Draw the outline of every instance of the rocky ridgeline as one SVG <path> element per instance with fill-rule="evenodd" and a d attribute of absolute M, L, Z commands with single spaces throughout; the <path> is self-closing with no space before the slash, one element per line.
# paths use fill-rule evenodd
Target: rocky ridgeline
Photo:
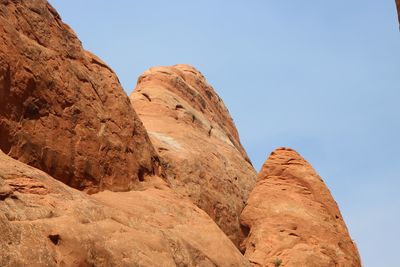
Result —
<path fill-rule="evenodd" d="M 152 68 L 139 77 L 137 86 L 129 99 L 124 92 L 116 75 L 103 61 L 84 49 L 73 31 L 62 22 L 57 12 L 44 0 L 0 0 L 0 132 L 0 266 L 277 266 L 360 266 L 360 259 L 337 206 L 324 183 L 307 162 L 291 149 L 277 149 L 268 159 L 258 177 L 240 141 L 238 132 L 223 102 L 199 71 L 188 65 Z"/>

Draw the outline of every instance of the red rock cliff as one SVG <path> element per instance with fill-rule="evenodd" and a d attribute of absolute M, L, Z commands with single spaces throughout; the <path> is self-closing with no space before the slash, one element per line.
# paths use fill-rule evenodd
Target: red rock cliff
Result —
<path fill-rule="evenodd" d="M 249 234 L 242 246 L 245 256 L 255 266 L 273 266 L 275 260 L 282 260 L 282 266 L 361 266 L 358 251 L 350 237 L 337 205 L 326 186 L 310 165 L 296 152 L 290 149 L 281 148 L 274 151 L 263 166 L 259 174 L 256 186 L 250 195 L 241 217 L 242 224 Z"/>
<path fill-rule="evenodd" d="M 349 235 L 338 208 L 325 185 L 309 164 L 291 149 L 277 149 L 264 165 L 256 185 L 256 174 L 240 142 L 238 133 L 225 105 L 200 72 L 188 65 L 152 68 L 141 76 L 130 100 L 124 93 L 114 72 L 101 60 L 84 49 L 72 30 L 62 22 L 56 11 L 45 0 L 0 0 L 0 266 L 248 266 L 250 261 L 253 265 L 270 266 L 276 258 L 282 259 L 282 266 L 361 266 L 358 252 Z M 149 135 L 132 107 L 131 101 L 143 121 Z M 236 248 L 241 243 L 245 258 Z M 95 194 L 87 195 L 76 188 Z M 112 192 L 104 189 L 129 192 Z"/>
<path fill-rule="evenodd" d="M 137 86 L 131 96 L 132 103 L 140 118 L 143 122 L 155 147 L 157 148 L 170 185 L 180 194 L 189 197 L 194 203 L 210 215 L 237 246 L 242 237 L 239 220 L 239 216 L 249 193 L 255 184 L 256 174 L 239 140 L 238 133 L 226 107 L 218 96 L 199 71 L 189 65 L 176 65 L 171 67 L 155 67 L 147 71 L 139 78 Z"/>
<path fill-rule="evenodd" d="M 13 0 L 1 0 L 0 8 L 0 149 L 13 157 L 47 172 L 59 180 L 73 187 L 91 192 L 104 189 L 119 190 L 127 190 L 134 187 L 145 175 L 157 172 L 157 157 L 143 126 L 131 106 L 128 98 L 123 91 L 117 77 L 111 69 L 97 57 L 83 49 L 80 42 L 72 30 L 62 22 L 56 11 L 44 0 L 25 1 Z"/>

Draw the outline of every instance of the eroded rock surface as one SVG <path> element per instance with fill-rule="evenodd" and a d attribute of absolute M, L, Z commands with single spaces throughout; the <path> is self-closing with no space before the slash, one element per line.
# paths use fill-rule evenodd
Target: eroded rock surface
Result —
<path fill-rule="evenodd" d="M 105 191 L 91 196 L 67 186 L 41 171 L 10 158 L 0 151 L 0 266 L 143 266 L 248 266 L 248 263 L 237 249 L 211 219 L 201 210 L 186 199 L 178 196 L 165 186 L 164 182 L 159 177 L 159 182 L 140 191 L 120 192 Z"/>
<path fill-rule="evenodd" d="M 114 72 L 96 56 L 84 50 L 73 31 L 63 23 L 55 10 L 45 0 L 0 0 L 0 266 L 248 266 L 249 262 L 236 247 L 242 242 L 242 250 L 253 265 L 270 266 L 277 257 L 283 260 L 282 266 L 360 266 L 358 252 L 350 238 L 337 206 L 323 182 L 306 161 L 290 149 L 277 149 L 265 164 L 244 211 L 244 205 L 256 181 L 256 173 L 239 139 L 238 133 L 226 107 L 200 72 L 188 65 L 152 68 L 141 76 L 130 100 L 124 93 Z M 140 114 L 150 137 L 132 107 L 131 102 Z M 75 189 L 95 194 L 89 195 Z"/>
<path fill-rule="evenodd" d="M 280 148 L 273 152 L 260 171 L 255 189 L 251 192 L 246 206 L 241 216 L 243 226 L 248 229 L 249 234 L 242 246 L 245 256 L 255 266 L 274 266 L 274 261 L 278 259 L 282 260 L 282 266 L 361 266 L 358 251 L 350 237 L 337 205 L 323 181 L 313 169 L 298 153 L 291 149 Z"/>
<path fill-rule="evenodd" d="M 146 174 L 153 174 L 158 171 L 156 154 L 140 121 L 131 106 L 129 99 L 123 91 L 117 77 L 109 67 L 97 57 L 83 49 L 74 32 L 62 22 L 57 12 L 44 0 L 23 1 L 19 0 L 0 0 L 0 149 L 17 159 L 45 171 L 61 181 L 73 187 L 90 192 L 95 192 L 102 189 L 125 190 L 133 188 Z"/>
<path fill-rule="evenodd" d="M 139 77 L 137 86 L 130 97 L 133 105 L 148 132 L 152 142 L 158 151 L 170 185 L 179 195 L 187 196 L 210 216 L 231 239 L 237 246 L 242 238 L 242 233 L 240 229 L 239 216 L 249 193 L 255 183 L 256 173 L 250 162 L 246 153 L 240 143 L 238 133 L 226 107 L 210 85 L 206 81 L 202 74 L 193 67 L 186 65 L 177 65 L 170 67 L 158 67 L 152 68 Z"/>

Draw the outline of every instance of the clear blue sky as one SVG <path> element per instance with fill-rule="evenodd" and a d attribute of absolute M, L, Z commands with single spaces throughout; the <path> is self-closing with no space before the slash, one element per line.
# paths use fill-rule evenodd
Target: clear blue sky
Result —
<path fill-rule="evenodd" d="M 86 48 L 101 57 L 115 70 L 128 94 L 132 91 L 139 75 L 151 66 L 187 63 L 197 67 L 206 77 L 226 103 L 235 121 L 243 143 L 257 170 L 269 154 L 277 146 L 289 146 L 299 151 L 315 168 L 327 183 L 339 205 L 352 235 L 357 243 L 365 266 L 399 266 L 400 219 L 400 35 L 393 0 L 284 1 L 280 0 L 219 0 L 187 1 L 181 0 L 159 1 L 50 0 L 63 18 L 76 32 Z"/>

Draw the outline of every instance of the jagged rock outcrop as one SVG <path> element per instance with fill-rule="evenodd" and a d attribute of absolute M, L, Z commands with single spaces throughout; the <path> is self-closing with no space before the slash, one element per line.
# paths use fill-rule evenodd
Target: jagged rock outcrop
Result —
<path fill-rule="evenodd" d="M 351 239 L 337 205 L 323 181 L 308 163 L 296 152 L 291 149 L 280 148 L 274 151 L 262 167 L 256 186 L 250 195 L 245 208 L 241 216 L 242 225 L 249 233 L 242 247 L 245 252 L 245 257 L 249 259 L 253 266 L 274 266 L 274 260 L 282 260 L 281 266 L 361 266 L 358 251 Z"/>
<path fill-rule="evenodd" d="M 237 131 L 227 109 L 221 100 L 199 71 L 189 65 L 176 65 L 171 67 L 158 67 L 152 68 L 139 77 L 137 86 L 130 97 L 133 105 L 148 132 L 152 142 L 158 151 L 168 182 L 180 195 L 187 196 L 213 219 L 237 246 L 243 237 L 240 228 L 239 217 L 249 193 L 255 184 L 256 174 L 240 142 Z"/>
<path fill-rule="evenodd" d="M 0 149 L 17 159 L 36 167 L 50 174 L 57 179 L 73 187 L 90 192 L 96 192 L 103 189 L 124 190 L 134 188 L 145 175 L 158 173 L 157 156 L 141 123 L 131 106 L 129 99 L 123 91 L 117 77 L 111 69 L 97 57 L 83 49 L 80 42 L 72 30 L 62 22 L 57 12 L 45 0 L 0 0 Z"/>
<path fill-rule="evenodd" d="M 120 192 L 105 191 L 91 196 L 67 186 L 41 171 L 10 158 L 0 151 L 0 266 L 29 266 L 33 267 L 54 266 L 248 266 L 248 263 L 233 244 L 207 215 L 188 200 L 178 196 L 164 185 L 160 177 L 159 182 L 140 191 Z"/>

